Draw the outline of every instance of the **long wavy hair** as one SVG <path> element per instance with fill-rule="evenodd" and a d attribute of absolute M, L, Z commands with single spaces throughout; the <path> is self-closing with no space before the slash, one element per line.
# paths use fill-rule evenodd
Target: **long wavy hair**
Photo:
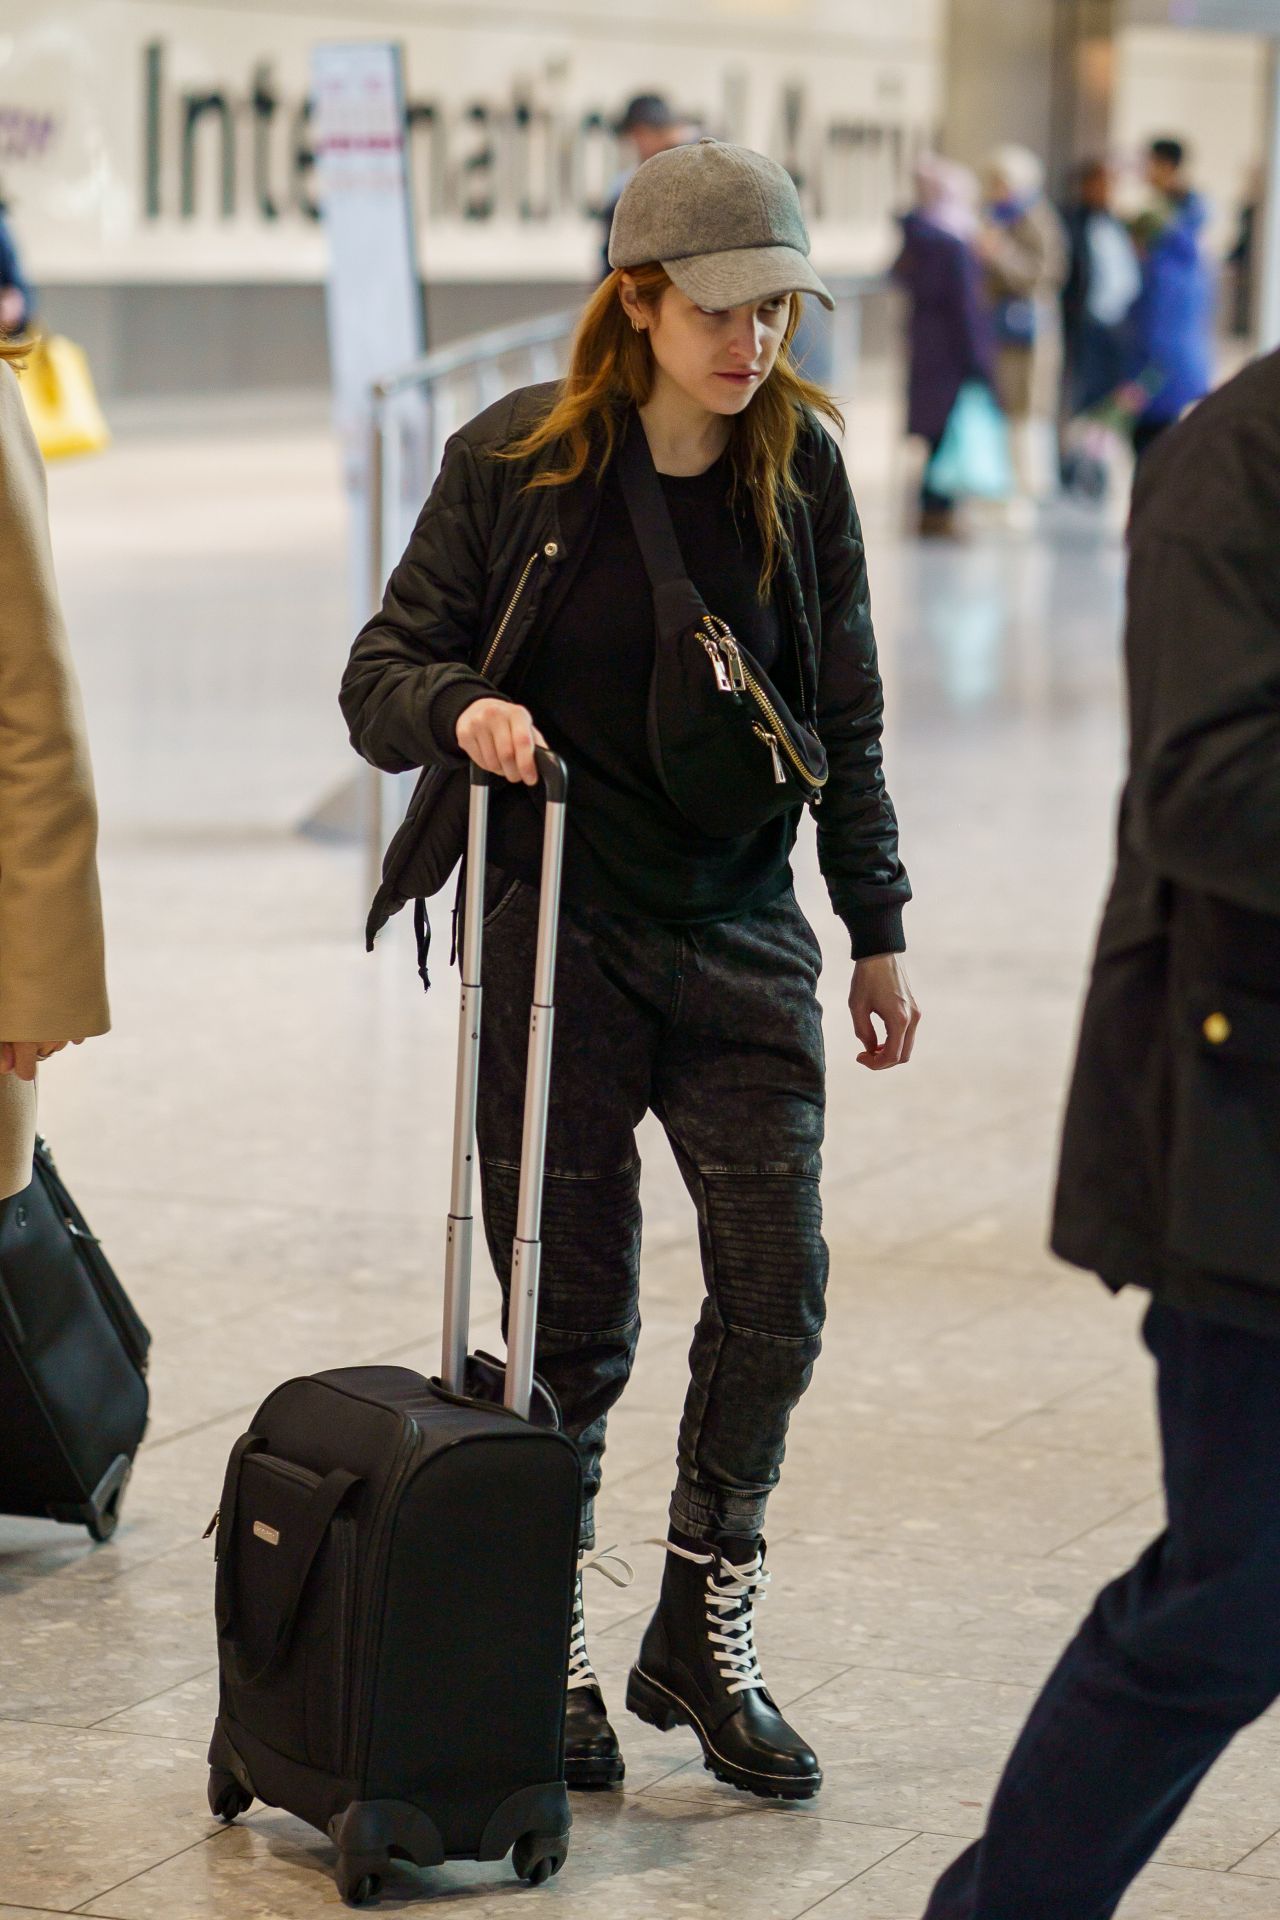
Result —
<path fill-rule="evenodd" d="M 648 331 L 634 329 L 620 300 L 622 273 L 614 270 L 589 300 L 576 329 L 567 373 L 553 407 L 526 435 L 502 450 L 502 457 L 519 461 L 561 447 L 564 463 L 545 466 L 526 483 L 532 489 L 566 485 L 581 477 L 598 448 L 595 472 L 601 477 L 610 461 L 627 408 L 644 406 L 652 391 L 655 363 Z M 790 314 L 773 370 L 740 414 L 732 417 L 729 448 L 733 472 L 733 498 L 746 494 L 754 512 L 764 554 L 758 592 L 765 598 L 787 542 L 784 508 L 803 497 L 794 470 L 794 458 L 805 411 L 825 415 L 842 434 L 845 422 L 832 395 L 801 374 L 789 350 L 801 318 L 800 296 L 793 294 Z M 655 312 L 672 281 L 661 266 L 655 263 L 628 269 L 640 304 Z"/>

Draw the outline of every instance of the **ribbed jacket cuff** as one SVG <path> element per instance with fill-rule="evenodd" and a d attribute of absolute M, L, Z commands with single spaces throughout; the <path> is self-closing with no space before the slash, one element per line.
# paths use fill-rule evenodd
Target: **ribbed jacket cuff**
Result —
<path fill-rule="evenodd" d="M 479 675 L 450 681 L 430 702 L 429 723 L 435 744 L 442 756 L 456 758 L 459 754 L 456 732 L 458 722 L 466 708 L 481 698 L 507 698 L 499 690 Z"/>
<path fill-rule="evenodd" d="M 852 955 L 855 960 L 885 953 L 900 953 L 906 950 L 902 910 L 899 906 L 870 909 L 844 909 L 839 911 L 851 937 Z"/>

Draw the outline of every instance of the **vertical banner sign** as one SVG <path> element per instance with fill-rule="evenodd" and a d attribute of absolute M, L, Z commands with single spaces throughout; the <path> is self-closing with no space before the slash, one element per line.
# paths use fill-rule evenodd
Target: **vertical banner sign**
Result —
<path fill-rule="evenodd" d="M 383 582 L 372 580 L 371 555 L 382 550 L 382 487 L 374 488 L 371 461 L 370 390 L 376 380 L 401 369 L 423 352 L 422 306 L 409 178 L 403 62 L 400 47 L 389 43 L 319 44 L 312 48 L 313 131 L 319 201 L 328 239 L 327 316 L 335 422 L 342 448 L 348 503 L 350 632 L 365 622 Z M 304 825 L 313 831 L 363 834 L 371 858 L 367 884 L 376 882 L 383 838 L 382 777 L 371 769 L 342 783 Z M 399 428 L 411 439 L 417 395 L 400 402 Z M 378 515 L 379 544 L 374 546 L 374 512 Z"/>
<path fill-rule="evenodd" d="M 400 369 L 423 351 L 422 308 L 408 170 L 404 81 L 400 48 L 389 43 L 323 44 L 313 47 L 314 137 L 319 195 L 329 246 L 327 309 L 335 420 L 341 438 L 352 513 L 352 605 L 356 626 L 367 617 L 369 528 L 368 419 L 370 387 L 380 377 Z"/>

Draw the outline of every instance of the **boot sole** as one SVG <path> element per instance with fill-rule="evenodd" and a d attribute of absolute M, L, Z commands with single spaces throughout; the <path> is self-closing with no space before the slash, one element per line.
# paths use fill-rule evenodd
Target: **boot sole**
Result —
<path fill-rule="evenodd" d="M 807 1800 L 816 1796 L 822 1785 L 821 1773 L 801 1779 L 761 1774 L 737 1766 L 718 1754 L 696 1714 L 675 1695 L 636 1666 L 629 1675 L 626 1699 L 627 1709 L 643 1722 L 666 1733 L 683 1724 L 693 1730 L 703 1750 L 705 1768 L 721 1783 L 762 1798 L 789 1800 Z"/>
<path fill-rule="evenodd" d="M 625 1762 L 620 1754 L 615 1759 L 577 1762 L 565 1761 L 565 1785 L 570 1792 L 606 1792 L 615 1790 L 622 1786 L 625 1778 Z"/>

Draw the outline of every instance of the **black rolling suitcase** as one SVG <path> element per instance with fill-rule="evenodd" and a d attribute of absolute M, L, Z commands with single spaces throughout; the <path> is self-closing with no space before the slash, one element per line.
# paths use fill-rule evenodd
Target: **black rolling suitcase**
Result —
<path fill-rule="evenodd" d="M 46 1142 L 37 1138 L 32 1184 L 0 1205 L 0 1512 L 84 1524 L 96 1541 L 106 1540 L 115 1529 L 132 1462 L 148 1421 L 148 1392 L 145 1374 L 150 1337 L 58 1173 Z"/>
<path fill-rule="evenodd" d="M 337 1887 L 353 1906 L 373 1897 L 392 1857 L 427 1866 L 451 1859 L 498 1861 L 514 1849 L 515 1873 L 536 1884 L 560 1869 L 567 1852 L 570 1817 L 563 1777 L 564 1698 L 581 1495 L 578 1456 L 532 1372 L 564 803 L 564 768 L 552 755 L 539 753 L 548 806 L 507 1367 L 467 1352 L 485 843 L 490 781 L 472 777 L 452 1196 L 448 1226 L 444 1357 L 441 1382 L 393 1366 L 342 1369 L 288 1382 L 269 1395 L 231 1455 L 216 1527 L 220 1710 L 210 1749 L 209 1803 L 215 1815 L 230 1821 L 256 1797 L 287 1809 L 328 1834 L 338 1849 Z"/>

